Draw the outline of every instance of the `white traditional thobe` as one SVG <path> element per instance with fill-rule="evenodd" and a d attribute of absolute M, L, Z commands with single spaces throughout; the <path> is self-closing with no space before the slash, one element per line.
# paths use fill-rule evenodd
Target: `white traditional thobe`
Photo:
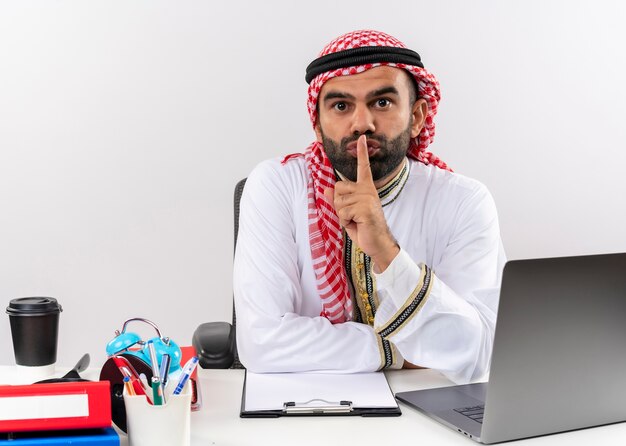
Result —
<path fill-rule="evenodd" d="M 388 225 L 402 250 L 382 274 L 372 274 L 379 300 L 373 326 L 356 321 L 334 324 L 320 315 L 322 307 L 316 284 L 309 241 L 307 187 L 307 169 L 303 158 L 295 158 L 283 165 L 278 158 L 258 164 L 248 178 L 241 201 L 238 238 L 234 267 L 234 289 L 237 320 L 237 344 L 241 361 L 249 370 L 257 372 L 324 371 L 344 373 L 374 371 L 387 366 L 381 340 L 390 341 L 394 352 L 394 367 L 402 366 L 403 359 L 413 364 L 439 370 L 455 382 L 467 382 L 484 376 L 489 367 L 495 324 L 501 274 L 505 259 L 502 248 L 496 209 L 492 198 L 485 186 L 470 178 L 410 160 L 407 183 L 383 208 Z M 358 312 L 356 300 L 353 309 Z"/>

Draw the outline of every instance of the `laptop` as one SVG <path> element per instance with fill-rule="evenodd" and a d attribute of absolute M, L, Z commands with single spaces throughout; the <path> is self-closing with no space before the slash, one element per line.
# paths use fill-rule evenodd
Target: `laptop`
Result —
<path fill-rule="evenodd" d="M 473 440 L 484 443 L 495 443 L 626 421 L 626 253 L 509 261 L 504 267 L 489 381 L 482 383 L 397 393 L 397 399 Z"/>

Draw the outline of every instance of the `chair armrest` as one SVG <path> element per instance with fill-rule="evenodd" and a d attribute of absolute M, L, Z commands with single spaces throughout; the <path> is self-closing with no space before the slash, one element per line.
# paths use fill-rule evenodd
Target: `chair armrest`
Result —
<path fill-rule="evenodd" d="M 199 358 L 199 365 L 205 369 L 227 369 L 231 367 L 235 358 L 235 330 L 230 323 L 224 322 L 208 322 L 198 326 L 193 335 L 192 340 L 192 344 L 196 350 Z"/>

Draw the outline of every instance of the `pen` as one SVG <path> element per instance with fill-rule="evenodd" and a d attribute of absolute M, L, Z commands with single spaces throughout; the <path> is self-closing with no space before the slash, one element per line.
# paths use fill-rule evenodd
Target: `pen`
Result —
<path fill-rule="evenodd" d="M 131 383 L 131 380 L 129 376 L 125 376 L 123 379 L 125 390 L 126 388 L 126 393 L 129 395 L 136 395 L 136 394 Z"/>
<path fill-rule="evenodd" d="M 152 377 L 151 381 L 152 385 L 153 395 L 153 404 L 156 405 L 162 405 L 163 403 L 163 397 L 160 380 L 156 377 Z"/>
<path fill-rule="evenodd" d="M 181 393 L 184 387 L 194 370 L 197 365 L 199 360 L 197 356 L 193 356 L 190 360 L 189 359 L 183 368 L 181 376 L 175 389 L 172 394 L 177 395 Z"/>
<path fill-rule="evenodd" d="M 153 373 L 153 377 L 156 377 L 160 382 L 161 378 L 159 370 L 159 366 L 157 358 L 156 351 L 154 344 L 152 340 L 147 341 L 147 345 L 149 353 L 151 365 Z"/>
<path fill-rule="evenodd" d="M 169 377 L 169 371 L 171 359 L 169 354 L 166 353 L 162 355 L 162 357 L 160 367 L 160 375 L 163 388 L 167 385 Z"/>

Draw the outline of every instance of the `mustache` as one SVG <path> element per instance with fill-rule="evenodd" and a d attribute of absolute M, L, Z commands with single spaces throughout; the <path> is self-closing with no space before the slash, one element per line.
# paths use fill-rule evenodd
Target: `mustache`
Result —
<path fill-rule="evenodd" d="M 342 138 L 340 143 L 342 147 L 344 147 L 348 145 L 348 144 L 352 142 L 357 141 L 362 134 L 361 134 L 356 135 Z M 386 144 L 387 140 L 388 139 L 384 136 L 385 135 L 365 134 L 368 139 L 372 139 L 377 141 L 382 144 L 380 145 Z"/>

